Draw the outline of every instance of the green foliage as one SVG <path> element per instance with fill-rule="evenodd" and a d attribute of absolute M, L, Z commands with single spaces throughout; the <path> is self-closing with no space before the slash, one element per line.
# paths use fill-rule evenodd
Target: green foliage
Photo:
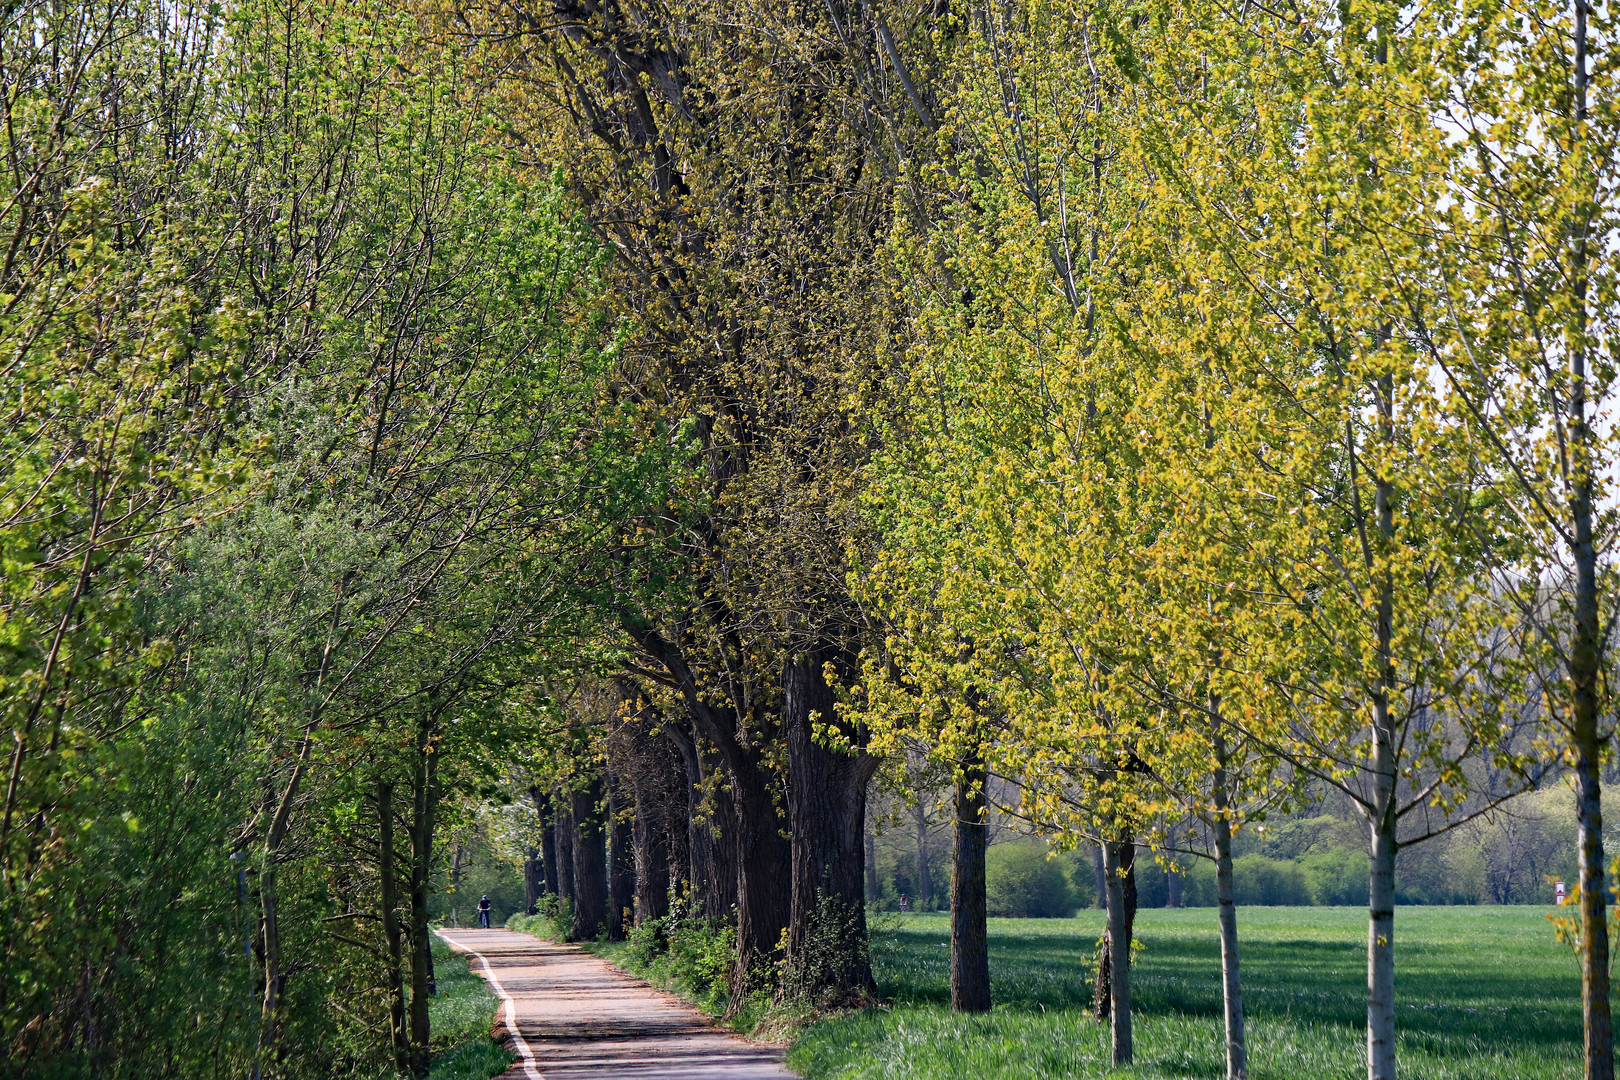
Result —
<path fill-rule="evenodd" d="M 531 916 L 520 912 L 512 915 L 505 922 L 505 928 L 556 942 L 568 942 L 572 936 L 573 914 L 573 902 L 570 898 L 560 900 L 554 895 L 547 895 L 540 898 L 536 906 L 538 914 Z"/>
<path fill-rule="evenodd" d="M 663 918 L 647 920 L 633 930 L 625 945 L 605 947 L 605 955 L 649 981 L 681 992 L 715 1018 L 735 1012 L 734 1022 L 748 1027 L 752 1016 L 739 1014 L 756 1010 L 731 1010 L 729 975 L 735 952 L 735 927 L 730 924 L 672 914 Z"/>
<path fill-rule="evenodd" d="M 1066 859 L 1049 857 L 1051 849 L 1045 844 L 1034 840 L 991 845 L 986 854 L 986 884 L 988 911 L 993 917 L 1042 918 L 1065 917 L 1073 913 L 1077 905 L 1066 868 Z"/>
<path fill-rule="evenodd" d="M 948 917 L 903 916 L 890 946 L 873 951 L 880 992 L 893 1006 L 824 1019 L 796 1034 L 787 1062 L 811 1080 L 878 1078 L 929 1080 L 963 1077 L 1118 1076 L 1110 1063 L 1107 1028 L 1089 1019 L 1090 975 L 1102 914 L 1087 912 L 1063 921 L 991 920 L 991 968 L 996 1009 L 984 1017 L 962 1017 L 948 1010 Z M 1567 952 L 1554 944 L 1542 908 L 1402 908 L 1396 924 L 1410 958 L 1397 974 L 1412 1009 L 1403 1009 L 1398 1049 L 1403 1073 L 1445 1080 L 1559 1080 L 1579 1073 L 1580 1020 L 1577 971 Z M 1242 943 L 1252 1070 L 1275 1080 L 1311 1080 L 1364 1075 L 1365 910 L 1268 908 L 1245 912 Z M 1170 1078 L 1223 1075 L 1218 933 L 1214 911 L 1144 910 L 1135 927 L 1143 948 L 1132 976 L 1138 1018 L 1136 1075 Z"/>
<path fill-rule="evenodd" d="M 1365 852 L 1336 849 L 1305 856 L 1301 861 L 1301 868 L 1308 884 L 1311 902 L 1321 905 L 1358 905 L 1366 902 L 1369 861 Z"/>
<path fill-rule="evenodd" d="M 126 2 L 77 11 L 25 3 L 0 25 L 10 72 L 28 72 L 5 134 L 14 161 L 35 160 L 42 171 L 0 203 L 0 221 L 15 242 L 4 269 L 0 516 L 0 704 L 12 735 L 0 825 L 0 1054 L 5 1069 L 64 1075 L 342 1077 L 388 1060 L 389 967 L 378 911 L 377 785 L 419 777 L 446 833 L 492 788 L 502 750 L 532 732 L 539 709 L 510 707 L 504 692 L 557 635 L 587 629 L 576 575 L 584 543 L 642 489 L 664 447 L 627 441 L 599 392 L 622 339 L 600 305 L 602 248 L 575 217 L 556 181 L 492 147 L 482 112 L 467 103 L 463 53 L 434 51 L 396 8 L 267 0 L 229 6 Z M 396 830 L 395 877 L 412 856 Z"/>

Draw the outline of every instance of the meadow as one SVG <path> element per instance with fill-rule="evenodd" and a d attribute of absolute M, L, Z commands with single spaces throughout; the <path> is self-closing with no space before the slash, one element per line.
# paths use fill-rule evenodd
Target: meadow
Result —
<path fill-rule="evenodd" d="M 1107 1030 L 1089 1015 L 1092 962 L 1103 913 L 1087 911 L 1072 919 L 991 919 L 989 930 L 995 1009 L 984 1016 L 954 1016 L 948 1009 L 948 915 L 885 916 L 873 935 L 873 969 L 888 1007 L 829 1017 L 798 1032 L 787 1063 L 810 1080 L 924 1080 L 1050 1077 L 1218 1077 L 1224 1076 L 1216 914 L 1212 909 L 1148 910 L 1140 912 L 1135 930 L 1143 948 L 1132 976 L 1136 1020 L 1136 1066 L 1123 1072 L 1109 1069 Z M 1399 1069 L 1404 1080 L 1566 1080 L 1581 1075 L 1579 979 L 1573 953 L 1555 942 L 1545 907 L 1401 907 L 1396 922 Z M 1365 908 L 1244 908 L 1239 915 L 1252 1080 L 1332 1080 L 1365 1077 Z"/>

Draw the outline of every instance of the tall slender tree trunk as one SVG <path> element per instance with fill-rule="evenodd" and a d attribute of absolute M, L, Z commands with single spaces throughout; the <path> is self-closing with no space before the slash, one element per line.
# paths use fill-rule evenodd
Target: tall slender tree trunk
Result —
<path fill-rule="evenodd" d="M 835 721 L 835 700 L 817 652 L 795 658 L 785 666 L 783 707 L 789 774 L 788 797 L 792 868 L 791 916 L 787 950 L 787 993 L 813 1000 L 850 1000 L 876 993 L 868 955 L 864 896 L 865 818 L 866 789 L 876 761 L 863 753 L 847 754 L 826 747 L 814 737 L 814 726 Z"/>
<path fill-rule="evenodd" d="M 557 870 L 559 903 L 576 904 L 574 865 L 574 846 L 575 828 L 569 799 L 559 796 L 554 799 L 554 832 L 557 850 Z"/>
<path fill-rule="evenodd" d="M 1211 732 L 1216 766 L 1212 779 L 1215 812 L 1212 823 L 1215 845 L 1221 950 L 1223 1005 L 1226 1040 L 1227 1080 L 1247 1080 L 1246 1039 L 1241 984 L 1232 853 L 1232 831 L 1229 814 L 1229 756 L 1224 734 L 1217 719 Z M 1219 717 L 1219 701 L 1212 699 L 1212 715 Z"/>
<path fill-rule="evenodd" d="M 1133 1058 L 1133 1041 L 1129 973 L 1130 962 L 1131 918 L 1127 911 L 1127 900 L 1122 872 L 1122 856 L 1127 852 L 1134 856 L 1134 844 L 1128 839 L 1122 843 L 1108 843 L 1104 845 L 1104 862 L 1106 876 L 1108 926 L 1105 945 L 1108 964 L 1108 1014 L 1110 1021 L 1112 1063 L 1116 1066 L 1131 1065 Z"/>
<path fill-rule="evenodd" d="M 573 883 L 575 899 L 571 937 L 578 940 L 594 940 L 606 922 L 608 901 L 607 888 L 606 840 L 603 817 L 603 783 L 599 777 L 593 777 L 587 785 L 571 794 L 571 814 L 574 824 L 573 857 Z"/>
<path fill-rule="evenodd" d="M 1581 904 L 1581 960 L 1585 1080 L 1614 1080 L 1608 934 L 1602 836 L 1600 769 L 1604 738 L 1600 730 L 1604 643 L 1600 627 L 1596 545 L 1593 531 L 1594 481 L 1593 438 L 1587 415 L 1589 253 L 1593 205 L 1579 205 L 1569 228 L 1574 320 L 1568 342 L 1570 389 L 1568 397 L 1570 508 L 1573 530 L 1571 557 L 1575 567 L 1574 626 L 1569 658 L 1572 740 L 1576 761 L 1579 893 Z M 1573 57 L 1573 131 L 1577 140 L 1587 137 L 1589 0 L 1574 0 Z"/>
<path fill-rule="evenodd" d="M 1134 933 L 1134 922 L 1139 900 L 1134 863 L 1137 850 L 1128 833 L 1115 845 L 1103 844 L 1100 849 L 1105 861 L 1105 912 L 1111 912 L 1106 888 L 1116 878 L 1120 879 L 1119 885 L 1127 943 Z M 1099 1022 L 1112 1017 L 1113 957 L 1112 944 L 1115 936 L 1111 913 L 1107 918 L 1103 943 L 1099 951 L 1097 975 L 1094 991 L 1094 1013 Z M 1109 871 L 1107 861 L 1111 846 L 1116 848 L 1114 869 Z"/>
<path fill-rule="evenodd" d="M 1379 667 L 1378 682 L 1370 700 L 1372 744 L 1369 763 L 1373 788 L 1371 804 L 1365 808 L 1370 831 L 1369 912 L 1367 979 L 1367 1063 L 1369 1080 L 1396 1080 L 1394 974 L 1394 900 L 1396 841 L 1396 790 L 1398 751 L 1391 702 L 1398 690 L 1393 654 L 1394 586 L 1388 569 L 1374 569 L 1373 583 L 1376 590 L 1375 637 Z M 1394 540 L 1394 489 L 1392 481 L 1382 473 L 1373 476 L 1377 536 L 1386 555 Z M 1380 441 L 1393 442 L 1394 394 L 1393 377 L 1385 374 L 1377 380 Z"/>
<path fill-rule="evenodd" d="M 536 905 L 543 891 L 543 869 L 538 847 L 525 848 L 524 868 L 525 900 L 523 912 L 526 915 L 534 915 L 537 909 Z"/>
<path fill-rule="evenodd" d="M 607 926 L 609 939 L 617 941 L 626 938 L 627 925 L 633 925 L 635 913 L 637 864 L 635 851 L 633 810 L 622 780 L 610 776 L 609 786 L 611 837 L 609 887 L 609 914 Z"/>
<path fill-rule="evenodd" d="M 402 1073 L 410 1069 L 410 1042 L 406 1022 L 406 1006 L 403 978 L 403 936 L 399 919 L 394 844 L 393 783 L 385 780 L 378 783 L 377 794 L 379 833 L 380 912 L 385 941 L 387 960 L 385 979 L 389 1001 L 391 1042 L 396 1070 Z"/>
<path fill-rule="evenodd" d="M 550 792 L 535 786 L 528 790 L 535 807 L 540 827 L 541 860 L 543 877 L 542 884 L 544 892 L 553 895 L 558 893 L 557 841 L 553 800 Z"/>
<path fill-rule="evenodd" d="M 973 753 L 960 762 L 960 773 L 955 783 L 953 869 L 951 887 L 951 1000 L 953 1012 L 985 1012 L 992 1007 L 987 939 L 986 849 L 987 845 L 986 795 L 986 771 L 981 754 Z"/>
<path fill-rule="evenodd" d="M 667 915 L 671 878 L 669 834 L 660 796 L 663 777 L 655 777 L 643 783 L 639 777 L 634 790 L 635 797 L 633 834 L 635 891 L 634 924 L 638 926 L 649 919 L 658 919 Z"/>
<path fill-rule="evenodd" d="M 1395 1025 L 1394 981 L 1394 900 L 1396 844 L 1393 814 L 1386 814 L 1372 824 L 1369 901 L 1367 1041 L 1369 1080 L 1394 1080 L 1396 1073 L 1394 1045 Z"/>
<path fill-rule="evenodd" d="M 1102 845 L 1092 845 L 1090 849 L 1093 864 L 1096 894 L 1094 904 L 1096 908 L 1106 909 L 1107 882 Z"/>
<path fill-rule="evenodd" d="M 429 1070 L 431 1035 L 429 999 L 433 992 L 431 933 L 429 926 L 429 892 L 437 797 L 436 772 L 437 758 L 429 742 L 432 727 L 424 722 L 418 729 L 412 784 L 413 816 L 411 827 L 411 943 L 412 953 L 410 1019 L 410 1072 L 417 1078 L 426 1077 Z"/>
<path fill-rule="evenodd" d="M 722 918 L 735 902 L 736 894 L 734 885 L 728 892 L 721 885 L 722 877 L 715 864 L 717 857 L 722 857 L 716 850 L 717 844 L 710 818 L 705 816 L 702 802 L 706 765 L 695 735 L 670 726 L 666 728 L 666 734 L 681 756 L 686 776 L 686 812 L 689 877 L 692 893 L 690 900 L 693 913 L 709 918 Z M 712 818 L 730 824 L 735 812 L 733 807 L 727 806 L 728 813 L 722 813 L 718 805 L 712 808 Z"/>

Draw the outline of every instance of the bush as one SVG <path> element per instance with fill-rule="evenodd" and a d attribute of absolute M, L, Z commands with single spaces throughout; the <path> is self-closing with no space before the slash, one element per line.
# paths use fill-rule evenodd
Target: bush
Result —
<path fill-rule="evenodd" d="M 1048 857 L 1049 847 L 1038 841 L 1022 841 L 992 846 L 987 853 L 986 864 L 988 910 L 990 915 L 1001 917 L 1069 917 L 1077 907 L 1072 889 L 1062 864 Z"/>
<path fill-rule="evenodd" d="M 1308 905 L 1313 901 L 1305 873 L 1299 864 L 1291 860 L 1279 860 L 1256 854 L 1239 856 L 1233 860 L 1235 901 L 1240 905 L 1255 906 L 1279 906 Z"/>
<path fill-rule="evenodd" d="M 1306 856 L 1302 861 L 1303 867 L 1313 902 L 1322 905 L 1361 905 L 1367 903 L 1370 862 L 1367 853 L 1334 849 Z"/>
<path fill-rule="evenodd" d="M 561 900 L 555 895 L 548 894 L 540 898 L 536 903 L 537 914 L 533 916 L 517 913 L 510 916 L 504 924 L 507 929 L 558 942 L 567 942 L 572 937 L 573 900 Z"/>

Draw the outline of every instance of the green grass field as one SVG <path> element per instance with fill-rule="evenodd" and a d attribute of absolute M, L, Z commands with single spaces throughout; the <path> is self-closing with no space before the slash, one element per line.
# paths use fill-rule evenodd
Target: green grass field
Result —
<path fill-rule="evenodd" d="M 1108 1067 L 1107 1030 L 1089 1017 L 1091 963 L 1103 919 L 1099 911 L 1064 920 L 990 920 L 994 1011 L 982 1017 L 955 1017 L 948 1011 L 948 918 L 943 915 L 906 915 L 874 938 L 874 965 L 881 992 L 893 1007 L 829 1018 L 804 1029 L 793 1042 L 788 1064 L 812 1080 L 915 1080 L 1121 1076 Z M 1396 915 L 1398 1059 L 1402 1080 L 1547 1080 L 1580 1076 L 1580 1000 L 1576 963 L 1568 948 L 1555 942 L 1545 907 L 1402 907 Z M 1254 1080 L 1333 1080 L 1365 1076 L 1365 908 L 1243 908 L 1239 917 L 1251 1074 Z M 1143 910 L 1135 928 L 1144 949 L 1133 972 L 1137 1066 L 1123 1076 L 1220 1078 L 1224 1075 L 1216 914 L 1213 909 Z"/>

